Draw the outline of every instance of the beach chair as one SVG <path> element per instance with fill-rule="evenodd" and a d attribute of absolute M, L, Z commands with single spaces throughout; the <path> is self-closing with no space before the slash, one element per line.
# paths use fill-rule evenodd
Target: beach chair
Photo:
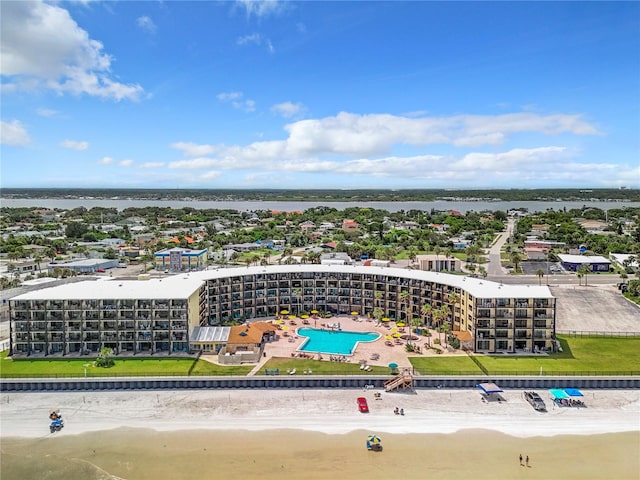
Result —
<path fill-rule="evenodd" d="M 310 367 L 308 370 L 308 374 L 312 374 L 312 370 Z"/>
<path fill-rule="evenodd" d="M 296 370 L 295 368 L 290 371 L 288 371 L 289 376 L 290 375 L 294 375 L 296 374 Z"/>
<path fill-rule="evenodd" d="M 368 365 L 363 369 L 368 372 L 372 370 L 372 367 Z"/>

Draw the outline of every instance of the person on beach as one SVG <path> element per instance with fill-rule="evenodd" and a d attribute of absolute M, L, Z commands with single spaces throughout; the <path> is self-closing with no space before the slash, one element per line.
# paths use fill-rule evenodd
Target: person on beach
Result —
<path fill-rule="evenodd" d="M 521 466 L 523 466 L 523 458 L 521 454 L 519 456 L 519 461 Z"/>
<path fill-rule="evenodd" d="M 529 467 L 529 457 L 527 454 L 526 459 L 526 466 Z"/>

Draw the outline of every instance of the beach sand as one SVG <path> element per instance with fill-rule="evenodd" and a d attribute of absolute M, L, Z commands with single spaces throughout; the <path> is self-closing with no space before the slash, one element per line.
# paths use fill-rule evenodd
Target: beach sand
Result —
<path fill-rule="evenodd" d="M 142 479 L 240 478 L 283 479 L 386 479 L 459 478 L 467 476 L 477 479 L 541 478 L 548 479 L 637 479 L 640 475 L 640 391 L 584 391 L 587 409 L 553 408 L 548 400 L 549 413 L 537 413 L 522 399 L 522 391 L 505 391 L 506 402 L 483 403 L 478 392 L 466 390 L 421 390 L 414 394 L 382 394 L 382 400 L 374 400 L 373 391 L 345 390 L 235 390 L 231 391 L 111 392 L 3 394 L 1 403 L 2 479 L 62 478 L 66 480 L 107 478 Z M 60 406 L 66 428 L 54 434 L 48 433 L 48 410 Z M 382 436 L 384 451 L 376 453 L 365 450 L 366 436 L 372 432 Z M 368 414 L 358 413 L 355 398 L 365 395 L 372 411 Z M 519 466 L 518 455 L 530 456 L 530 467 Z M 393 414 L 395 405 L 405 408 L 405 417 Z M 549 394 L 539 391 L 546 401 Z"/>

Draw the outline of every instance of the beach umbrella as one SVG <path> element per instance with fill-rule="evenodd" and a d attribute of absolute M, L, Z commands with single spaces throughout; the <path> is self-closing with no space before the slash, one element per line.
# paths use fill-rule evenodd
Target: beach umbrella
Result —
<path fill-rule="evenodd" d="M 401 336 L 401 334 L 399 333 L 394 333 L 392 336 L 395 338 L 400 338 Z"/>
<path fill-rule="evenodd" d="M 380 321 L 384 322 L 388 322 L 391 320 L 387 317 L 384 317 L 380 319 L 382 320 Z"/>
<path fill-rule="evenodd" d="M 398 327 L 393 327 L 392 326 L 391 331 L 396 332 L 398 331 Z"/>
<path fill-rule="evenodd" d="M 353 311 L 352 310 L 351 315 L 355 316 L 359 315 L 359 312 L 355 311 Z"/>
<path fill-rule="evenodd" d="M 381 444 L 381 439 L 379 436 L 375 435 L 369 435 L 367 441 L 370 444 Z"/>
<path fill-rule="evenodd" d="M 295 319 L 295 315 L 289 315 L 288 319 L 289 318 L 291 320 Z"/>
<path fill-rule="evenodd" d="M 303 319 L 308 319 L 309 317 L 309 315 L 305 314 L 304 314 L 299 317 Z"/>
<path fill-rule="evenodd" d="M 280 313 L 280 314 L 284 315 L 288 315 L 286 314 L 290 313 L 286 310 L 282 310 Z"/>
<path fill-rule="evenodd" d="M 287 326 L 283 326 L 282 330 L 284 331 L 288 331 L 289 329 L 289 327 Z"/>
<path fill-rule="evenodd" d="M 389 368 L 393 369 L 397 369 L 398 368 L 398 364 L 396 363 L 390 363 L 388 364 Z"/>
<path fill-rule="evenodd" d="M 278 320 L 276 320 L 275 323 L 279 325 L 282 325 L 284 322 L 280 319 Z"/>
<path fill-rule="evenodd" d="M 392 340 L 393 337 L 390 335 L 386 335 L 385 338 L 387 340 Z"/>
<path fill-rule="evenodd" d="M 320 313 L 316 310 L 312 310 L 311 313 L 311 314 L 315 314 Z"/>
<path fill-rule="evenodd" d="M 404 327 L 407 325 L 403 322 L 398 322 L 397 325 L 399 327 Z"/>

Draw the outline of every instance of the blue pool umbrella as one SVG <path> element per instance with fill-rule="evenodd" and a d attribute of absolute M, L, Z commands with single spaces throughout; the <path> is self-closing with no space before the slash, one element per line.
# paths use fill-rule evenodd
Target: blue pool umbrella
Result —
<path fill-rule="evenodd" d="M 394 369 L 398 368 L 398 364 L 396 363 L 391 363 L 387 366 L 389 366 L 389 368 Z"/>

